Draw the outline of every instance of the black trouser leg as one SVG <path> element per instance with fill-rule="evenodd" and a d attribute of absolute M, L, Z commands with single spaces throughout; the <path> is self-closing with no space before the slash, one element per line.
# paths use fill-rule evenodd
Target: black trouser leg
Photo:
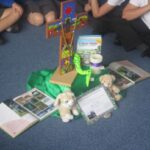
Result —
<path fill-rule="evenodd" d="M 108 33 L 113 32 L 113 29 L 111 25 L 111 20 L 107 17 L 103 16 L 105 17 L 97 18 L 91 18 L 90 23 L 93 29 L 93 34 L 103 34 L 101 35 Z"/>
<path fill-rule="evenodd" d="M 137 47 L 143 43 L 136 31 L 130 26 L 129 22 L 126 21 L 120 18 L 114 18 L 112 21 L 113 27 L 115 32 L 120 39 L 121 42 L 123 47 L 125 48 L 125 50 L 129 51 L 136 48 Z"/>
<path fill-rule="evenodd" d="M 141 19 L 137 19 L 130 22 L 130 23 L 133 28 L 137 31 L 139 35 L 142 39 L 148 46 L 148 48 L 147 49 L 143 51 L 142 55 L 143 57 L 146 56 L 150 57 L 150 30 L 146 25 Z"/>
<path fill-rule="evenodd" d="M 85 4 L 89 3 L 88 2 L 88 0 L 76 0 L 76 9 L 77 13 L 80 13 L 84 12 L 84 8 Z"/>
<path fill-rule="evenodd" d="M 0 34 L 0 45 L 4 45 L 2 44 L 6 43 L 6 41 L 4 37 L 3 38 L 1 31 Z"/>
<path fill-rule="evenodd" d="M 141 19 L 137 19 L 130 22 L 131 26 L 135 29 L 133 30 L 137 30 L 136 31 L 144 42 L 150 47 L 150 30 Z"/>

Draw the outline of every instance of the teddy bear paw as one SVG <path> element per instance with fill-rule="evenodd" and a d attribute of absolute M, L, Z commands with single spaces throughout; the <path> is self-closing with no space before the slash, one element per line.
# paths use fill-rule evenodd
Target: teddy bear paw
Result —
<path fill-rule="evenodd" d="M 105 113 L 105 114 L 102 116 L 106 119 L 111 117 L 111 113 Z"/>
<path fill-rule="evenodd" d="M 73 115 L 69 114 L 65 116 L 67 117 L 65 118 L 69 118 L 67 119 L 71 120 L 73 119 Z"/>
<path fill-rule="evenodd" d="M 63 117 L 62 116 L 62 121 L 66 123 L 73 119 L 73 115 L 68 114 L 66 115 Z"/>
<path fill-rule="evenodd" d="M 121 95 L 115 95 L 115 99 L 116 101 L 120 101 L 122 97 Z"/>
<path fill-rule="evenodd" d="M 76 116 L 80 115 L 78 114 L 80 113 L 76 110 L 72 110 L 74 111 L 72 113 Z"/>
<path fill-rule="evenodd" d="M 68 118 L 62 118 L 62 120 L 65 124 L 66 123 L 70 121 Z"/>

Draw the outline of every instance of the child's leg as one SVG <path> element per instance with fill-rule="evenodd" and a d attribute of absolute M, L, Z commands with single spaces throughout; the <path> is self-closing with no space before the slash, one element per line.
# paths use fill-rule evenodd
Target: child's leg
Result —
<path fill-rule="evenodd" d="M 77 13 L 80 13 L 85 12 L 85 7 L 87 3 L 88 5 L 88 0 L 76 0 L 76 9 Z"/>
<path fill-rule="evenodd" d="M 54 22 L 56 20 L 57 16 L 57 10 L 55 2 L 51 0 L 43 0 L 40 2 L 41 6 L 40 4 L 41 8 L 40 6 L 42 12 L 45 17 L 45 21 L 49 23 L 52 22 Z"/>
<path fill-rule="evenodd" d="M 89 21 L 89 24 L 92 26 L 93 30 L 93 34 L 99 34 L 104 35 L 108 33 L 113 32 L 111 25 L 111 21 L 109 20 L 112 20 L 108 17 L 106 16 L 102 16 L 104 17 L 96 18 L 91 17 Z"/>
<path fill-rule="evenodd" d="M 54 22 L 56 19 L 56 15 L 54 11 L 52 11 L 48 12 L 45 16 L 45 21 L 49 23 Z"/>
<path fill-rule="evenodd" d="M 42 25 L 44 23 L 44 19 L 42 14 L 40 10 L 38 2 L 35 2 L 31 0 L 28 0 L 26 4 L 27 8 L 27 9 L 29 13 L 27 17 L 28 22 L 33 25 L 38 26 Z"/>
<path fill-rule="evenodd" d="M 118 35 L 123 47 L 124 47 L 126 51 L 130 51 L 133 50 L 143 43 L 140 37 L 136 31 L 132 28 L 128 21 L 124 20 L 119 17 L 114 17 L 112 21 L 113 27 L 115 31 L 116 34 Z"/>
<path fill-rule="evenodd" d="M 146 50 L 146 48 L 144 49 L 143 47 L 139 47 L 143 50 L 142 55 L 143 57 L 146 56 L 150 57 L 150 30 L 143 21 L 139 18 L 140 19 L 136 19 L 132 21 L 130 21 L 131 26 L 132 26 L 139 35 L 140 37 L 147 46 L 148 46 Z"/>
<path fill-rule="evenodd" d="M 0 17 L 0 32 L 4 31 L 5 30 L 18 21 L 19 19 L 22 15 L 23 14 L 18 13 L 18 12 L 11 8 L 6 9 L 4 10 L 2 15 Z"/>

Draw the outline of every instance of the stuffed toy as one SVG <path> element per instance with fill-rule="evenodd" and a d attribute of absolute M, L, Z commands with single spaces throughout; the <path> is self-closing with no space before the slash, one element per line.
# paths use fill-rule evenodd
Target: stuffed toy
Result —
<path fill-rule="evenodd" d="M 75 97 L 74 93 L 72 91 L 68 90 L 69 91 L 66 91 L 58 95 L 54 104 L 57 108 L 58 106 L 58 108 L 60 115 L 61 118 L 63 122 L 67 123 L 68 122 L 74 118 L 74 115 L 77 116 L 79 115 L 79 113 L 76 106 Z"/>
<path fill-rule="evenodd" d="M 99 80 L 103 86 L 107 88 L 112 96 L 116 101 L 119 101 L 122 97 L 121 93 L 120 95 L 120 91 L 119 87 L 117 87 L 114 83 L 114 82 L 116 79 L 114 75 L 110 74 L 106 74 L 101 76 L 100 75 Z"/>

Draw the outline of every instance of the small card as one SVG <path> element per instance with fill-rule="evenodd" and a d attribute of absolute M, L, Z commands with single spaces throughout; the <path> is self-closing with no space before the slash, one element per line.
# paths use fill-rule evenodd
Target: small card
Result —
<path fill-rule="evenodd" d="M 117 107 L 114 100 L 110 95 L 106 89 L 102 86 L 99 86 L 87 92 L 81 96 L 79 97 L 78 102 L 79 107 L 84 118 L 86 119 L 87 123 L 92 123 L 99 119 L 101 116 L 102 118 L 105 113 L 109 113 L 116 109 Z"/>

